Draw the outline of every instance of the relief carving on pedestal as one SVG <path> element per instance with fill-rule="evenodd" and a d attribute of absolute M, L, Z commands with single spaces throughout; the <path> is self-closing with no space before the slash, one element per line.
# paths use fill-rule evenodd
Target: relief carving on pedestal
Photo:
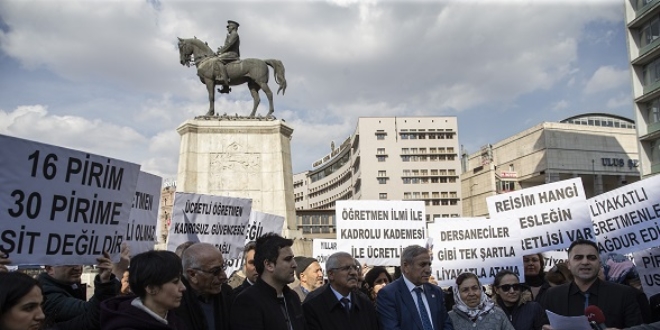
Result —
<path fill-rule="evenodd" d="M 260 154 L 242 154 L 220 153 L 211 155 L 209 169 L 210 181 L 209 183 L 212 190 L 231 191 L 259 190 L 261 187 L 248 187 L 248 177 L 252 175 L 258 175 L 261 171 Z M 227 148 L 239 146 L 233 143 Z"/>

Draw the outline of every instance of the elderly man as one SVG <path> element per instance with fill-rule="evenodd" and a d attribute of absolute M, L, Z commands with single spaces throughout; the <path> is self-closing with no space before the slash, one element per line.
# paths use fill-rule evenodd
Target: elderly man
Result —
<path fill-rule="evenodd" d="M 195 243 L 186 249 L 182 254 L 183 276 L 182 281 L 186 287 L 180 306 L 173 311 L 186 323 L 186 328 L 192 330 L 229 330 L 229 315 L 233 293 L 231 288 L 226 282 L 225 266 L 222 255 L 218 248 L 211 244 L 205 243 Z"/>
<path fill-rule="evenodd" d="M 234 296 L 238 296 L 242 291 L 251 286 L 257 281 L 258 275 L 254 263 L 254 258 L 256 247 L 256 242 L 252 241 L 245 245 L 244 252 L 244 268 L 243 270 L 246 276 L 246 277 L 242 284 L 234 289 Z"/>
<path fill-rule="evenodd" d="M 226 37 L 224 46 L 219 48 L 217 54 L 218 54 L 218 58 L 222 64 L 220 67 L 221 78 L 223 82 L 223 89 L 218 91 L 221 93 L 230 93 L 229 85 L 230 81 L 225 64 L 238 60 L 240 57 L 240 38 L 237 31 L 240 24 L 230 19 L 227 24 L 227 29 L 228 33 Z"/>
<path fill-rule="evenodd" d="M 276 234 L 270 233 L 256 239 L 255 266 L 259 277 L 254 285 L 246 289 L 235 299 L 231 319 L 232 329 L 249 330 L 298 330 L 305 329 L 305 322 L 299 297 L 286 285 L 293 282 L 296 264 L 291 246 L 294 244 L 292 240 L 283 238 Z"/>
<path fill-rule="evenodd" d="M 94 294 L 91 299 L 87 300 L 85 287 L 81 285 L 81 276 L 83 272 L 83 265 L 45 266 L 46 272 L 39 275 L 38 280 L 42 286 L 43 294 L 45 298 L 43 308 L 47 319 L 51 322 L 56 324 L 56 328 L 65 329 L 100 329 L 99 319 L 100 315 L 100 303 L 119 294 L 121 286 L 120 280 L 128 267 L 130 250 L 125 242 L 121 248 L 121 255 L 120 262 L 113 265 L 108 253 L 104 252 L 102 257 L 97 258 L 99 271 L 94 280 Z"/>
<path fill-rule="evenodd" d="M 295 259 L 297 264 L 296 275 L 300 282 L 298 286 L 294 287 L 293 291 L 297 293 L 301 301 L 304 301 L 308 294 L 323 285 L 323 271 L 319 263 L 315 258 L 305 257 L 296 257 Z"/>
<path fill-rule="evenodd" d="M 588 240 L 579 239 L 572 242 L 568 250 L 568 266 L 573 276 L 574 281 L 550 288 L 541 299 L 540 303 L 545 309 L 564 316 L 577 316 L 584 315 L 587 307 L 593 305 L 598 307 L 602 310 L 605 317 L 605 324 L 609 327 L 624 328 L 638 325 L 643 323 L 640 307 L 636 299 L 637 292 L 633 288 L 615 283 L 599 280 L 598 275 L 601 267 L 601 263 L 596 243 Z M 553 329 L 548 324 L 542 329 Z"/>
<path fill-rule="evenodd" d="M 401 268 L 402 276 L 379 291 L 377 298 L 377 308 L 381 329 L 414 330 L 453 330 L 453 326 L 444 304 L 443 293 L 440 288 L 428 283 L 431 273 L 431 261 L 427 249 L 417 245 L 411 245 L 404 249 L 401 256 Z"/>
<path fill-rule="evenodd" d="M 302 303 L 308 330 L 343 330 L 356 329 L 375 330 L 379 329 L 376 311 L 371 301 L 364 295 L 358 292 L 358 268 L 353 257 L 345 252 L 338 252 L 331 255 L 326 262 L 326 271 L 329 280 L 329 284 L 320 288 Z"/>

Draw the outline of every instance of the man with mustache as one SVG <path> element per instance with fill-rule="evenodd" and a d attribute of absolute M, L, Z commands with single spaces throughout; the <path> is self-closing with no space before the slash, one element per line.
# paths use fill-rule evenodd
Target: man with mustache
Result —
<path fill-rule="evenodd" d="M 377 310 L 381 328 L 391 330 L 454 330 L 453 325 L 444 304 L 444 294 L 438 287 L 428 283 L 431 273 L 431 260 L 427 249 L 418 245 L 410 245 L 403 250 L 401 256 L 401 268 L 402 276 L 379 291 L 377 298 Z"/>
<path fill-rule="evenodd" d="M 300 300 L 297 294 L 290 289 L 287 284 L 294 282 L 294 273 L 297 267 L 292 249 L 293 241 L 272 233 L 259 237 L 256 241 L 256 248 L 254 258 L 255 267 L 259 276 L 255 284 L 249 287 L 236 297 L 232 306 L 231 329 L 252 330 L 301 330 L 306 328 Z"/>
<path fill-rule="evenodd" d="M 338 252 L 331 255 L 326 262 L 326 272 L 328 276 L 329 283 L 308 296 L 303 305 L 304 312 L 308 330 L 345 330 L 356 329 L 375 330 L 379 329 L 376 311 L 371 301 L 363 294 L 357 291 L 359 277 L 358 268 L 354 259 L 348 252 Z"/>
<path fill-rule="evenodd" d="M 91 299 L 86 300 L 86 289 L 81 283 L 81 277 L 83 270 L 83 265 L 45 266 L 46 272 L 39 275 L 38 280 L 41 285 L 45 299 L 43 307 L 46 318 L 49 322 L 56 323 L 56 327 L 62 329 L 100 329 L 100 303 L 119 294 L 121 286 L 120 280 L 128 267 L 130 250 L 125 242 L 121 247 L 121 253 L 120 262 L 113 265 L 109 254 L 105 251 L 102 257 L 97 258 L 99 271 L 94 280 L 94 294 Z"/>
<path fill-rule="evenodd" d="M 631 287 L 611 282 L 601 281 L 598 276 L 601 266 L 597 243 L 583 239 L 579 239 L 572 242 L 568 250 L 568 266 L 573 276 L 573 281 L 548 289 L 547 293 L 542 297 L 540 303 L 545 309 L 564 316 L 583 316 L 587 307 L 593 305 L 601 309 L 605 317 L 605 324 L 609 327 L 624 328 L 638 325 L 643 323 L 640 307 L 636 299 L 637 292 Z M 543 330 L 552 330 L 551 325 L 544 325 Z"/>
<path fill-rule="evenodd" d="M 195 330 L 229 330 L 229 315 L 233 294 L 232 289 L 226 282 L 225 266 L 222 254 L 218 248 L 211 244 L 205 243 L 194 243 L 182 252 L 183 275 L 182 282 L 186 286 L 180 306 L 173 311 L 186 323 L 186 329 Z"/>
<path fill-rule="evenodd" d="M 323 285 L 323 271 L 319 263 L 315 258 L 307 257 L 295 257 L 297 266 L 296 271 L 296 275 L 300 281 L 299 285 L 293 288 L 293 291 L 297 293 L 301 301 L 304 301 L 308 294 Z"/>

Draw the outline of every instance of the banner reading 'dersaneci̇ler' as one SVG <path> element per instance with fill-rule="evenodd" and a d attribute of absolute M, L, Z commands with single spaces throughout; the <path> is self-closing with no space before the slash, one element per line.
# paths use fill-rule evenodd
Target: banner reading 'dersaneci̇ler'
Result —
<path fill-rule="evenodd" d="M 162 178 L 155 175 L 140 171 L 130 213 L 129 219 L 126 230 L 125 241 L 129 244 L 131 255 L 136 255 L 146 251 L 153 250 L 157 240 L 156 234 L 162 182 Z"/>
<path fill-rule="evenodd" d="M 250 218 L 245 231 L 245 238 L 244 245 L 268 233 L 274 233 L 281 234 L 283 229 L 284 221 L 284 217 L 276 215 L 255 211 L 253 210 L 250 214 Z M 242 269 L 244 262 L 244 246 L 240 250 L 238 257 L 230 259 L 225 259 L 225 264 L 227 267 L 226 272 L 228 276 L 232 274 L 236 271 Z"/>
<path fill-rule="evenodd" d="M 591 240 L 595 239 L 581 178 L 578 177 L 562 181 L 551 183 L 493 196 L 486 199 L 490 217 L 494 219 L 515 219 L 517 227 L 521 229 L 521 243 L 525 255 L 569 247 L 572 241 L 581 238 Z"/>
<path fill-rule="evenodd" d="M 224 260 L 238 257 L 245 241 L 245 232 L 250 216 L 252 204 L 251 199 L 200 194 L 176 192 L 172 211 L 173 215 L 167 241 L 167 249 L 171 251 L 175 250 L 177 246 L 188 241 L 209 243 L 215 245 L 222 252 Z"/>
<path fill-rule="evenodd" d="M 433 223 L 428 224 L 428 236 L 433 239 L 433 244 L 430 248 L 432 253 L 432 263 L 433 273 L 440 286 L 449 286 L 454 284 L 456 277 L 462 273 L 472 273 L 479 277 L 481 284 L 491 284 L 495 276 L 500 270 L 509 270 L 523 277 L 522 249 L 520 245 L 520 231 L 515 223 L 515 219 L 455 218 L 447 219 L 438 219 Z"/>
<path fill-rule="evenodd" d="M 596 196 L 587 200 L 600 252 L 615 252 L 623 254 L 658 246 L 660 239 L 660 176 L 657 175 Z"/>
<path fill-rule="evenodd" d="M 423 201 L 372 201 L 353 200 L 349 201 L 336 201 L 336 221 L 338 245 L 338 250 L 350 253 L 356 258 L 369 265 L 396 266 L 400 265 L 400 255 L 403 248 L 414 244 L 424 246 L 426 237 L 425 232 L 426 223 L 425 218 L 425 207 Z"/>
<path fill-rule="evenodd" d="M 140 166 L 111 158 L 16 138 L 0 135 L 0 246 L 0 250 L 9 256 L 15 265 L 34 265 L 97 264 L 96 258 L 106 251 L 116 258 L 125 239 L 124 235 L 137 182 Z"/>

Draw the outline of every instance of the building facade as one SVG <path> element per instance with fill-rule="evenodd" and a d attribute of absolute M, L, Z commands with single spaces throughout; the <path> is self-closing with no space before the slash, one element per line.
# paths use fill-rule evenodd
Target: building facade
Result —
<path fill-rule="evenodd" d="M 577 177 L 581 177 L 588 198 L 633 182 L 640 180 L 639 157 L 634 122 L 628 118 L 605 114 L 592 113 L 568 118 L 558 123 L 552 122 L 545 122 L 494 144 L 485 146 L 478 152 L 468 155 L 462 155 L 464 168 L 461 178 L 463 205 L 463 213 L 464 217 L 488 216 L 486 198 L 498 194 Z"/>
<path fill-rule="evenodd" d="M 334 237 L 334 209 L 336 200 L 420 200 L 425 202 L 427 222 L 438 218 L 459 217 L 461 212 L 460 158 L 458 154 L 459 147 L 456 117 L 371 117 L 359 118 L 355 132 L 338 146 L 331 144 L 331 151 L 313 164 L 311 170 L 294 175 L 294 195 L 299 229 L 308 237 Z"/>
<path fill-rule="evenodd" d="M 627 28 L 627 45 L 631 66 L 632 86 L 634 101 L 634 107 L 639 145 L 640 169 L 643 177 L 660 173 L 660 0 L 625 0 L 625 20 Z"/>

